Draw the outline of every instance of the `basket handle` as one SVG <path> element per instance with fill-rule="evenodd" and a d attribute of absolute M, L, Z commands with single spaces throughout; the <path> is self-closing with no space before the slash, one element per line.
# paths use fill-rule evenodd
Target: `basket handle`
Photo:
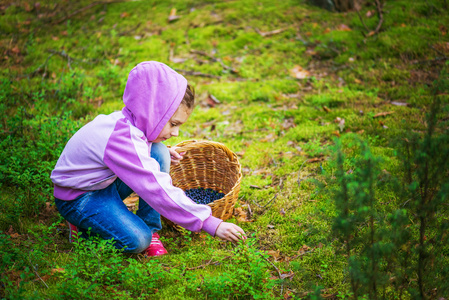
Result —
<path fill-rule="evenodd" d="M 176 147 L 178 147 L 174 150 L 179 153 L 183 152 L 187 152 L 190 150 L 197 148 L 213 147 L 217 147 L 223 150 L 231 161 L 235 160 L 236 158 L 235 154 L 231 151 L 223 144 L 217 142 L 205 141 L 201 141 L 191 140 L 189 141 L 185 141 L 175 146 Z"/>

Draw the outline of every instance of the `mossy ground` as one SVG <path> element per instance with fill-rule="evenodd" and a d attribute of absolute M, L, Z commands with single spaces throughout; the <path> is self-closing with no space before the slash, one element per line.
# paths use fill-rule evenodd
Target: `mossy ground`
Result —
<path fill-rule="evenodd" d="M 15 247 L 29 258 L 28 275 L 21 279 L 15 270 L 8 273 L 14 290 L 21 281 L 22 298 L 60 298 L 60 281 L 53 270 L 71 260 L 73 246 L 68 243 L 64 224 L 56 226 L 46 242 L 29 233 L 46 234 L 48 226 L 59 219 L 53 207 L 42 208 L 45 202 L 52 202 L 49 173 L 65 143 L 74 131 L 100 113 L 106 114 L 122 108 L 121 98 L 128 72 L 140 61 L 153 60 L 164 62 L 185 75 L 197 92 L 197 106 L 179 136 L 168 141 L 171 146 L 188 139 L 221 141 L 238 154 L 244 174 L 237 206 L 247 213 L 248 223 L 237 217 L 229 220 L 238 224 L 257 241 L 255 248 L 270 253 L 268 268 L 274 285 L 270 298 L 304 297 L 318 286 L 323 288 L 322 295 L 329 298 L 346 297 L 349 290 L 345 257 L 337 251 L 341 246 L 331 236 L 331 220 L 335 215 L 334 205 L 328 194 L 322 193 L 310 179 L 322 180 L 324 173 L 332 171 L 327 164 L 334 138 L 355 134 L 368 141 L 374 154 L 383 158 L 382 166 L 387 172 L 396 173 L 398 164 L 390 142 L 402 135 L 406 123 L 418 132 L 425 129 L 424 117 L 431 99 L 430 83 L 437 78 L 449 55 L 449 19 L 447 1 L 386 1 L 383 24 L 379 33 L 364 38 L 368 32 L 355 12 L 334 13 L 309 5 L 304 1 L 245 0 L 239 1 L 125 1 L 88 7 L 91 1 L 3 1 L 0 7 L 0 56 L 2 87 L 2 151 L 9 154 L 7 135 L 30 134 L 38 150 L 34 157 L 22 162 L 11 160 L 14 155 L 1 154 L 7 162 L 3 170 L 17 177 L 26 164 L 39 161 L 43 171 L 34 171 L 15 182 L 5 175 L 2 179 L 0 227 L 10 235 Z M 161 232 L 170 255 L 156 259 L 166 268 L 184 270 L 183 277 L 155 288 L 149 299 L 187 299 L 202 298 L 201 287 L 205 279 L 218 276 L 227 270 L 226 263 L 232 265 L 232 258 L 214 266 L 205 262 L 227 258 L 233 246 L 199 234 L 180 233 L 165 227 Z M 374 29 L 378 22 L 377 16 L 367 17 L 368 11 L 376 11 L 372 4 L 363 8 L 361 15 L 367 27 Z M 387 188 L 377 195 L 380 204 L 395 205 Z M 36 203 L 39 214 L 29 208 L 23 216 L 15 203 Z M 19 183 L 24 181 L 41 187 L 39 198 Z M 308 72 L 300 79 L 291 71 L 298 66 Z M 222 102 L 211 107 L 206 100 L 211 94 Z M 198 291 L 185 290 L 186 279 L 198 286 Z M 168 18 L 174 7 L 180 19 L 169 23 Z M 138 263 L 145 264 L 155 259 L 133 257 Z M 97 297 L 119 297 L 116 290 Z M 261 34 L 278 29 L 282 32 L 265 36 Z M 190 75 L 189 71 L 199 72 L 204 75 Z M 392 113 L 377 117 L 382 111 Z M 43 251 L 36 256 L 35 247 Z M 43 131 L 32 131 L 40 125 Z M 40 157 L 43 150 L 48 157 Z M 394 299 L 394 291 L 387 292 Z"/>

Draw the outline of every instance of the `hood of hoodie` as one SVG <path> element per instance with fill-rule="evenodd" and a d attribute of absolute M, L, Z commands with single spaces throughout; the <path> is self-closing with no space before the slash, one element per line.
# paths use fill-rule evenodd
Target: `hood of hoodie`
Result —
<path fill-rule="evenodd" d="M 125 106 L 122 111 L 125 116 L 134 126 L 143 131 L 146 137 L 150 141 L 154 141 L 162 130 L 165 125 L 175 113 L 183 98 L 187 87 L 187 80 L 182 76 L 166 65 L 162 63 L 153 61 L 149 61 L 140 63 L 130 71 L 124 93 L 123 98 Z"/>

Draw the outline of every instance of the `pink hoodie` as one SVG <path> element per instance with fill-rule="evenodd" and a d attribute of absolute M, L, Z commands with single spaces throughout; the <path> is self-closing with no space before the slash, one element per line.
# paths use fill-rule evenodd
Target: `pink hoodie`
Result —
<path fill-rule="evenodd" d="M 204 230 L 213 236 L 221 220 L 212 216 L 210 206 L 196 204 L 180 189 L 173 186 L 169 175 L 160 171 L 158 163 L 149 155 L 152 143 L 175 112 L 184 96 L 187 84 L 186 79 L 163 63 L 150 61 L 138 64 L 129 74 L 123 98 L 125 106 L 121 112 L 116 112 L 109 115 L 100 115 L 80 129 L 68 142 L 51 175 L 54 186 L 54 197 L 63 200 L 72 200 L 87 191 L 106 188 L 118 177 L 161 215 L 189 230 L 196 231 Z"/>

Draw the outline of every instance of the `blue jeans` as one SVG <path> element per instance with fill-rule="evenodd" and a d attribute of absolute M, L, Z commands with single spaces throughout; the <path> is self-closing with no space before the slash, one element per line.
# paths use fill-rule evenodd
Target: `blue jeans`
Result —
<path fill-rule="evenodd" d="M 142 199 L 139 197 L 139 206 L 136 214 L 130 211 L 123 202 L 133 191 L 118 178 L 114 182 L 105 189 L 93 191 L 89 191 L 70 201 L 61 200 L 56 198 L 55 203 L 60 214 L 69 222 L 78 227 L 81 232 L 83 237 L 87 237 L 87 231 L 90 227 L 90 233 L 98 235 L 104 239 L 113 239 L 115 247 L 129 253 L 139 253 L 145 250 L 151 242 L 152 234 L 162 228 L 160 214 L 156 211 Z M 161 143 L 153 143 L 151 149 L 151 157 L 158 161 L 161 171 L 168 173 L 170 168 L 171 161 L 169 152 L 167 147 Z"/>

